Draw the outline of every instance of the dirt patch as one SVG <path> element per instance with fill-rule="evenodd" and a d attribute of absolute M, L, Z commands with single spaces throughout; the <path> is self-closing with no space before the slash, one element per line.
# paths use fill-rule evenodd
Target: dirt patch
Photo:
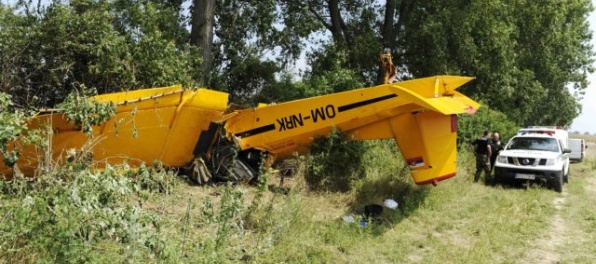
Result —
<path fill-rule="evenodd" d="M 561 260 L 561 256 L 557 252 L 557 248 L 560 248 L 567 240 L 566 234 L 569 228 L 567 223 L 560 214 L 566 201 L 567 193 L 565 190 L 560 197 L 554 198 L 552 202 L 553 206 L 556 210 L 556 212 L 550 223 L 545 236 L 532 243 L 533 245 L 537 245 L 538 247 L 529 251 L 526 258 L 522 263 L 535 263 L 544 264 L 559 263 Z"/>
<path fill-rule="evenodd" d="M 447 239 L 451 245 L 461 248 L 466 249 L 471 249 L 472 245 L 470 241 L 466 238 L 454 230 L 451 230 L 444 233 L 437 232 L 433 232 L 431 236 L 441 239 Z"/>
<path fill-rule="evenodd" d="M 587 178 L 586 182 L 588 183 L 584 186 L 586 187 L 585 189 L 592 194 L 596 194 L 596 178 L 593 177 Z"/>

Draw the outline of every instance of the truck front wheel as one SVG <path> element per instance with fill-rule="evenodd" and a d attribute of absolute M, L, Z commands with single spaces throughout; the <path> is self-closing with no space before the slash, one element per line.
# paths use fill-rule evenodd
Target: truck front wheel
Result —
<path fill-rule="evenodd" d="M 561 193 L 563 188 L 563 178 L 564 170 L 562 170 L 555 179 L 554 178 L 552 184 L 555 191 L 559 193 Z"/>

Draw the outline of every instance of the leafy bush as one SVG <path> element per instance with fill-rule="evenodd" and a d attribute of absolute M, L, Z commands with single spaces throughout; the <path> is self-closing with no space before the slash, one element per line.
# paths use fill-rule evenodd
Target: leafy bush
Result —
<path fill-rule="evenodd" d="M 200 70 L 200 58 L 197 54 L 197 49 L 188 43 L 188 32 L 182 25 L 176 5 L 157 1 L 101 1 L 73 0 L 71 1 L 47 1 L 38 5 L 20 1 L 14 1 L 14 9 L 8 5 L 0 5 L 0 69 L 0 90 L 12 94 L 19 105 L 28 105 L 53 107 L 64 99 L 69 92 L 83 85 L 96 87 L 103 93 L 133 88 L 163 86 L 182 83 L 192 87 Z"/>
<path fill-rule="evenodd" d="M 364 177 L 364 171 L 361 165 L 362 157 L 364 150 L 363 143 L 349 140 L 345 134 L 338 130 L 333 129 L 327 137 L 317 138 L 312 145 L 310 154 L 308 160 L 307 172 L 305 176 L 310 188 L 319 191 L 345 191 L 350 190 L 353 181 Z"/>
<path fill-rule="evenodd" d="M 20 151 L 23 146 L 34 142 L 41 146 L 45 146 L 47 142 L 43 142 L 38 131 L 29 131 L 27 122 L 28 118 L 34 114 L 34 112 L 25 110 L 15 109 L 10 95 L 0 92 L 0 151 L 4 163 L 11 168 L 17 161 L 20 155 Z M 15 143 L 18 139 L 21 143 Z"/>
<path fill-rule="evenodd" d="M 50 175 L 33 181 L 22 178 L 14 178 L 12 182 L 0 181 L 0 197 L 7 202 L 0 206 L 0 215 L 4 216 L 0 237 L 3 243 L 0 247 L 0 258 L 13 262 L 49 262 L 74 263 L 91 261 L 109 249 L 98 245 L 114 245 L 120 249 L 124 257 L 135 257 L 140 251 L 145 256 L 160 256 L 162 248 L 154 247 L 163 243 L 157 234 L 160 229 L 159 220 L 155 215 L 143 213 L 140 207 L 126 202 L 135 197 L 135 191 L 142 188 L 142 183 L 123 176 L 115 168 L 109 167 L 101 171 L 82 170 L 70 169 L 75 167 L 65 167 L 57 171 L 71 177 L 54 177 Z M 142 200 L 142 196 L 136 196 Z"/>
<path fill-rule="evenodd" d="M 501 138 L 504 142 L 517 133 L 518 126 L 504 114 L 498 111 L 490 109 L 487 105 L 483 105 L 474 115 L 460 115 L 458 122 L 458 134 L 457 143 L 460 148 L 468 144 L 475 139 L 481 136 L 484 130 L 496 131 L 500 133 Z"/>
<path fill-rule="evenodd" d="M 82 84 L 80 92 L 76 89 L 69 93 L 63 102 L 57 106 L 64 111 L 65 119 L 73 123 L 78 127 L 82 128 L 83 132 L 92 137 L 93 135 L 93 126 L 101 125 L 111 119 L 115 114 L 115 104 L 111 102 L 104 103 L 91 100 L 88 98 L 97 94 L 96 88 L 87 88 Z"/>
<path fill-rule="evenodd" d="M 374 140 L 364 142 L 365 150 L 362 157 L 362 166 L 366 173 L 366 177 L 352 183 L 352 192 L 354 195 L 354 201 L 353 203 L 355 207 L 361 207 L 365 205 L 382 201 L 387 198 L 392 198 L 398 201 L 399 204 L 404 204 L 406 195 L 411 195 L 413 184 L 409 168 L 405 162 L 395 141 L 393 140 Z"/>

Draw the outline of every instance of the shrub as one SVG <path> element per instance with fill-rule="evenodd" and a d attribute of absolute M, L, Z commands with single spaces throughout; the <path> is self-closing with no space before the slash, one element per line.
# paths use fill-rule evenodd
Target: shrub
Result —
<path fill-rule="evenodd" d="M 502 141 L 507 142 L 508 139 L 516 134 L 518 127 L 516 124 L 503 113 L 489 108 L 489 107 L 485 105 L 472 115 L 460 115 L 458 122 L 458 133 L 457 142 L 459 147 L 467 145 L 476 138 L 480 137 L 484 130 L 499 131 Z"/>
<path fill-rule="evenodd" d="M 3 161 L 7 166 L 12 167 L 17 161 L 20 155 L 20 150 L 23 144 L 15 144 L 13 143 L 19 139 L 24 143 L 29 143 L 33 141 L 37 141 L 41 137 L 37 137 L 37 134 L 33 132 L 28 132 L 27 119 L 34 114 L 32 111 L 26 111 L 15 109 L 10 95 L 0 92 L 0 154 L 2 155 Z M 42 142 L 41 145 L 45 145 Z"/>
<path fill-rule="evenodd" d="M 365 172 L 361 165 L 362 157 L 365 149 L 362 142 L 352 141 L 343 133 L 338 130 L 333 129 L 327 137 L 316 138 L 312 146 L 308 160 L 307 172 L 305 176 L 307 183 L 312 190 L 321 191 L 349 191 L 353 181 L 364 177 Z"/>
<path fill-rule="evenodd" d="M 3 224 L 0 228 L 3 245 L 0 249 L 0 258 L 13 262 L 90 262 L 102 254 L 102 248 L 97 245 L 111 245 L 121 250 L 123 259 L 140 255 L 144 258 L 150 256 L 159 257 L 163 248 L 158 247 L 162 242 L 157 233 L 160 228 L 158 219 L 155 215 L 144 213 L 139 206 L 125 202 L 135 197 L 135 191 L 143 184 L 121 175 L 117 169 L 110 167 L 100 171 L 72 169 L 80 167 L 64 167 L 57 170 L 61 177 L 51 175 L 32 181 L 22 178 L 14 178 L 12 182 L 4 181 L 0 182 L 0 195 L 5 202 L 0 208 L 0 215 L 4 215 Z"/>
<path fill-rule="evenodd" d="M 81 91 L 75 90 L 68 94 L 64 101 L 57 106 L 64 111 L 64 115 L 66 119 L 82 129 L 83 132 L 92 137 L 93 135 L 93 127 L 105 123 L 115 115 L 115 104 L 112 102 L 103 103 L 88 99 L 97 94 L 96 88 L 88 88 L 83 85 L 80 86 Z"/>

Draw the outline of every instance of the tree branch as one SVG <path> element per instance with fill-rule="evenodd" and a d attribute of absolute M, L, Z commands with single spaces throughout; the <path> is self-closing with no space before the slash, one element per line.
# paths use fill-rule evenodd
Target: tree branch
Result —
<path fill-rule="evenodd" d="M 330 31 L 332 31 L 332 29 L 331 25 L 327 23 L 325 19 L 316 11 L 312 4 L 309 3 L 308 5 L 308 9 L 323 25 L 326 28 Z"/>

